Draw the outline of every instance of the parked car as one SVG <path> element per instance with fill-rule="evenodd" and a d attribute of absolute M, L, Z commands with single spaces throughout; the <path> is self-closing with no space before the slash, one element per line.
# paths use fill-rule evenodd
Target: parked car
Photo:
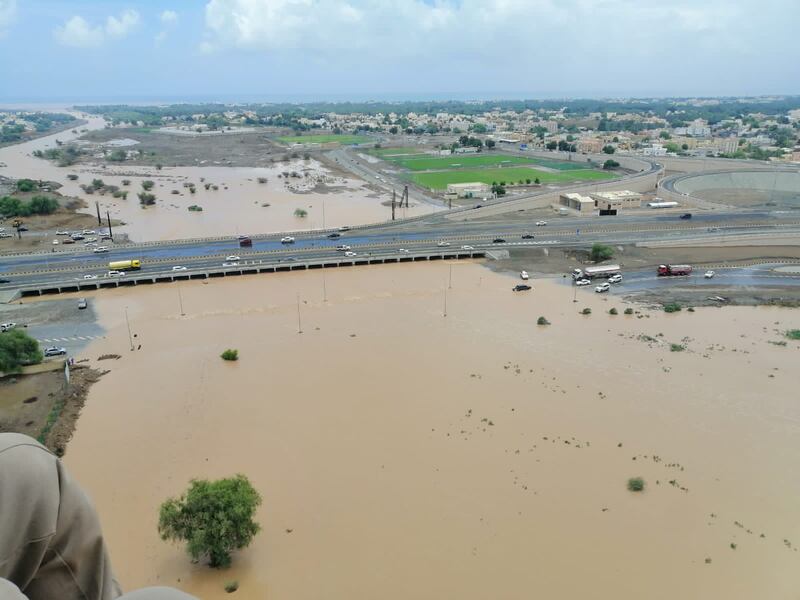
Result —
<path fill-rule="evenodd" d="M 86 229 L 82 231 L 83 236 L 84 235 L 93 235 L 97 232 L 94 231 L 96 230 Z"/>
<path fill-rule="evenodd" d="M 10 330 L 16 327 L 16 323 L 12 322 L 10 322 L 6 323 L 0 324 L 0 332 L 5 332 Z"/>
<path fill-rule="evenodd" d="M 52 241 L 52 245 L 59 245 L 59 240 L 55 239 Z"/>
<path fill-rule="evenodd" d="M 581 278 L 574 281 L 575 286 L 586 286 L 591 284 L 591 280 L 585 278 Z"/>
<path fill-rule="evenodd" d="M 172 271 L 174 272 L 179 271 L 186 271 L 187 269 L 187 267 L 178 265 L 172 267 Z"/>
<path fill-rule="evenodd" d="M 74 244 L 75 242 L 76 241 L 70 238 L 66 238 L 60 243 L 65 244 Z"/>
<path fill-rule="evenodd" d="M 98 246 L 93 249 L 94 254 L 95 253 L 105 253 L 109 252 L 109 248 L 105 246 Z"/>
<path fill-rule="evenodd" d="M 713 278 L 715 275 L 715 271 L 711 270 L 709 270 L 704 273 L 704 278 L 709 279 Z"/>
<path fill-rule="evenodd" d="M 241 260 L 239 256 L 233 255 L 228 255 L 225 260 L 228 261 L 237 261 Z"/>
<path fill-rule="evenodd" d="M 518 284 L 512 288 L 512 291 L 518 292 L 519 291 L 525 291 L 530 290 L 533 288 L 529 285 L 525 284 Z"/>
<path fill-rule="evenodd" d="M 446 241 L 439 241 L 437 244 L 438 247 L 446 247 L 450 245 L 450 243 Z"/>
<path fill-rule="evenodd" d="M 69 232 L 67 231 L 61 230 L 57 230 L 55 233 L 55 235 L 69 235 Z"/>
<path fill-rule="evenodd" d="M 87 300 L 84 298 L 80 298 L 78 302 L 78 309 L 86 309 L 88 306 Z"/>
<path fill-rule="evenodd" d="M 74 241 L 80 241 L 85 239 L 85 236 L 79 233 L 74 233 L 70 235 L 70 238 Z"/>
<path fill-rule="evenodd" d="M 609 292 L 610 288 L 611 287 L 609 283 L 603 283 L 595 287 L 595 292 L 598 293 Z"/>
<path fill-rule="evenodd" d="M 547 222 L 545 221 L 538 221 L 534 224 L 537 226 L 546 226 L 547 224 Z"/>
<path fill-rule="evenodd" d="M 286 236 L 280 239 L 282 244 L 291 244 L 295 242 L 295 238 L 291 236 Z"/>
<path fill-rule="evenodd" d="M 469 245 L 464 245 L 460 248 L 463 250 L 467 250 L 470 251 L 474 250 L 474 247 Z"/>
<path fill-rule="evenodd" d="M 608 278 L 608 282 L 612 284 L 619 283 L 623 281 L 622 275 L 618 273 Z"/>
<path fill-rule="evenodd" d="M 521 237 L 521 239 L 534 239 L 534 235 L 529 233 L 524 233 Z"/>
<path fill-rule="evenodd" d="M 492 243 L 497 244 L 506 243 L 506 240 L 502 238 L 496 238 L 494 239 L 493 239 Z"/>
<path fill-rule="evenodd" d="M 523 280 L 529 280 L 529 274 L 524 270 L 523 269 L 520 273 L 520 278 Z"/>
<path fill-rule="evenodd" d="M 44 352 L 44 356 L 48 357 L 55 356 L 63 355 L 67 354 L 66 348 L 53 346 L 45 349 Z"/>

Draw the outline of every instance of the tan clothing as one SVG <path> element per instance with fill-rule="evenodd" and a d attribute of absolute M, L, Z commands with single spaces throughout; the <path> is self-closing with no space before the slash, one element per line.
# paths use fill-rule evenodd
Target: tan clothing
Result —
<path fill-rule="evenodd" d="M 0 433 L 0 600 L 113 600 L 121 596 L 120 588 L 114 577 L 97 515 L 89 499 L 68 473 L 60 461 L 38 442 L 22 434 Z M 151 588 L 123 596 L 124 600 L 189 599 L 193 597 L 167 588 Z"/>

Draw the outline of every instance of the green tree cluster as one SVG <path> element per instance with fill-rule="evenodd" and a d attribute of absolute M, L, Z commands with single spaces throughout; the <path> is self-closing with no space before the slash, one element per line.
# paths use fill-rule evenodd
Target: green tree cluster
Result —
<path fill-rule="evenodd" d="M 612 258 L 614 254 L 613 248 L 607 245 L 596 243 L 592 247 L 590 253 L 590 259 L 594 262 L 600 262 Z"/>
<path fill-rule="evenodd" d="M 162 540 L 183 541 L 187 542 L 187 550 L 194 561 L 207 558 L 211 567 L 226 567 L 230 565 L 232 552 L 247 547 L 261 528 L 254 520 L 255 512 L 263 499 L 244 475 L 238 474 L 233 477 L 214 481 L 202 480 L 192 480 L 186 493 L 177 498 L 170 498 L 160 506 L 158 530 Z"/>
<path fill-rule="evenodd" d="M 0 372 L 7 373 L 14 373 L 19 371 L 20 367 L 24 365 L 40 363 L 43 359 L 43 355 L 36 340 L 23 331 L 18 329 L 14 329 L 0 334 Z"/>
<path fill-rule="evenodd" d="M 59 205 L 56 199 L 45 196 L 37 195 L 26 201 L 10 196 L 5 196 L 0 199 L 0 214 L 7 217 L 25 217 L 33 215 L 44 215 L 51 214 L 57 210 Z"/>

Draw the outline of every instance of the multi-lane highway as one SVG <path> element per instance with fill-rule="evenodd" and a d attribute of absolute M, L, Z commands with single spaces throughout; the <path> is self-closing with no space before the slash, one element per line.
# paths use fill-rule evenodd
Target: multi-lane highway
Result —
<path fill-rule="evenodd" d="M 664 240 L 705 240 L 738 235 L 769 232 L 800 236 L 800 220 L 794 213 L 739 211 L 726 213 L 695 214 L 692 219 L 682 220 L 675 214 L 642 213 L 605 219 L 594 217 L 551 219 L 546 226 L 537 226 L 525 219 L 486 218 L 474 221 L 454 222 L 434 214 L 422 221 L 390 223 L 333 233 L 341 237 L 330 238 L 331 232 L 308 232 L 296 234 L 294 244 L 281 244 L 281 234 L 254 237 L 252 248 L 240 248 L 236 238 L 224 238 L 110 246 L 109 252 L 97 254 L 86 248 L 5 256 L 0 263 L 0 289 L 13 289 L 45 284 L 67 285 L 91 276 L 107 280 L 110 261 L 138 258 L 142 263 L 141 274 L 173 273 L 174 267 L 186 267 L 186 272 L 267 264 L 295 264 L 343 257 L 344 252 L 336 248 L 345 245 L 360 258 L 401 256 L 404 252 L 419 253 L 455 250 L 468 246 L 478 251 L 526 246 L 587 246 L 595 242 L 623 244 Z"/>

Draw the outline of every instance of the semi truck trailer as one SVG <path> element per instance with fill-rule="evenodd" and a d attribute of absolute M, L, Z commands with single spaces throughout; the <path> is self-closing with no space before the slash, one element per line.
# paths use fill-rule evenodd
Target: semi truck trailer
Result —
<path fill-rule="evenodd" d="M 691 274 L 692 270 L 692 266 L 688 265 L 659 265 L 657 272 L 658 276 L 686 276 Z"/>
<path fill-rule="evenodd" d="M 586 278 L 588 279 L 599 278 L 607 278 L 612 276 L 621 272 L 621 269 L 619 265 L 604 265 L 602 266 L 592 266 L 582 269 L 578 268 L 574 269 L 572 275 L 575 280 Z"/>
<path fill-rule="evenodd" d="M 138 259 L 130 259 L 132 260 L 113 261 L 108 263 L 108 268 L 111 270 L 123 271 L 126 270 L 137 270 L 141 268 L 141 261 Z"/>

